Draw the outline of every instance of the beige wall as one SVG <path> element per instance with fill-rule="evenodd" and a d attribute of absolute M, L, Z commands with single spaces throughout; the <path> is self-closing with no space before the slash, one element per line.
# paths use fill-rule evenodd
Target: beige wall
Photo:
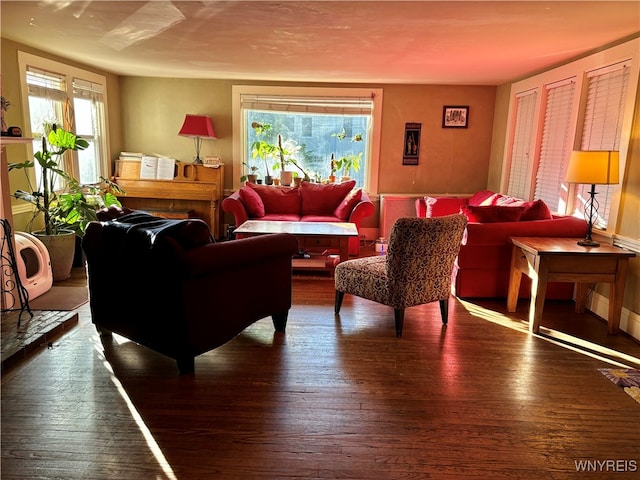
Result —
<path fill-rule="evenodd" d="M 491 86 L 402 85 L 383 85 L 384 97 L 382 112 L 382 125 L 379 180 L 379 193 L 472 193 L 486 188 L 490 157 L 492 128 L 496 88 Z M 402 159 L 405 124 L 409 122 L 421 123 L 421 141 L 418 166 L 402 166 Z M 469 128 L 442 128 L 443 105 L 469 105 Z"/>

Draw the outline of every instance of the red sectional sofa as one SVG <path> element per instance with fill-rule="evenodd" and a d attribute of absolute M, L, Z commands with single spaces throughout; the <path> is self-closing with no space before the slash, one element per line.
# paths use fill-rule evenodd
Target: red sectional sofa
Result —
<path fill-rule="evenodd" d="M 342 183 L 320 184 L 303 181 L 299 187 L 269 186 L 249 183 L 222 201 L 221 206 L 225 212 L 233 214 L 236 227 L 248 220 L 287 221 L 312 222 L 316 221 L 333 222 L 353 222 L 359 230 L 362 219 L 372 215 L 376 209 L 364 190 L 355 186 L 354 180 Z M 360 240 L 354 237 L 349 241 L 349 254 L 354 256 L 359 254 Z"/>
<path fill-rule="evenodd" d="M 418 217 L 429 217 L 446 215 L 461 212 L 466 214 L 469 220 L 463 242 L 454 269 L 453 287 L 455 296 L 466 298 L 506 298 L 508 287 L 512 245 L 509 238 L 520 236 L 547 237 L 567 237 L 584 238 L 588 227 L 584 220 L 572 216 L 553 214 L 542 200 L 529 202 L 486 190 L 477 193 L 468 198 L 456 197 L 424 197 L 416 200 L 416 213 Z M 573 295 L 573 283 L 550 283 L 547 290 L 547 299 L 571 299 Z M 520 291 L 520 298 L 530 297 L 530 280 L 523 275 Z"/>

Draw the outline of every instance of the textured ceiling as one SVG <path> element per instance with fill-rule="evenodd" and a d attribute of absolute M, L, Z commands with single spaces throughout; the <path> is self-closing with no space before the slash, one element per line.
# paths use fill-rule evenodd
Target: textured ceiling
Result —
<path fill-rule="evenodd" d="M 118 74 L 139 76 L 323 82 L 423 83 L 497 85 L 562 62 L 640 31 L 640 1 L 576 2 L 554 1 L 439 2 L 421 1 L 172 1 L 67 1 L 45 0 L 34 2 L 2 0 L 0 4 L 2 37 Z"/>

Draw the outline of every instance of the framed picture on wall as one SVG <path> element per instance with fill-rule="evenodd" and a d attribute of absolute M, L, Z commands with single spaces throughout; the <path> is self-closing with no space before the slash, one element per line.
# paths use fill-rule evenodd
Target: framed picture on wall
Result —
<path fill-rule="evenodd" d="M 403 152 L 403 158 L 402 165 L 418 165 L 419 159 L 421 128 L 421 123 L 405 123 L 405 130 Z"/>
<path fill-rule="evenodd" d="M 468 128 L 468 120 L 469 106 L 444 106 L 443 111 L 442 128 Z"/>

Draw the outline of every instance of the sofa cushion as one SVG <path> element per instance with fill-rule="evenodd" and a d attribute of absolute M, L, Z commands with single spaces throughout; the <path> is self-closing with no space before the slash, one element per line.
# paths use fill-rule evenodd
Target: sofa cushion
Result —
<path fill-rule="evenodd" d="M 354 187 L 356 183 L 355 179 L 347 182 L 327 184 L 319 184 L 303 181 L 300 188 L 301 206 L 301 215 L 332 215 L 339 204 Z"/>
<path fill-rule="evenodd" d="M 543 200 L 540 199 L 532 202 L 526 202 L 525 207 L 526 207 L 521 217 L 520 216 L 520 221 L 548 220 L 553 218 L 552 214 L 550 210 Z"/>
<path fill-rule="evenodd" d="M 346 195 L 333 212 L 334 216 L 342 220 L 347 220 L 353 209 L 362 199 L 362 189 L 358 188 L 359 189 L 353 189 Z"/>
<path fill-rule="evenodd" d="M 465 206 L 467 202 L 466 199 L 454 197 L 433 197 L 427 196 L 424 198 L 426 206 L 426 217 L 430 218 L 432 217 L 436 217 L 459 213 L 461 208 Z"/>
<path fill-rule="evenodd" d="M 476 193 L 468 199 L 468 205 L 476 206 L 485 205 L 491 205 L 492 200 L 495 198 L 495 192 L 488 190 L 483 190 L 485 191 L 480 191 Z"/>
<path fill-rule="evenodd" d="M 264 205 L 265 214 L 291 214 L 300 215 L 300 196 L 298 187 L 290 187 L 274 186 L 258 185 L 247 183 L 247 187 L 252 188 L 260 197 Z"/>
<path fill-rule="evenodd" d="M 265 207 L 263 202 L 259 194 L 253 189 L 245 186 L 240 189 L 239 192 L 240 197 L 245 207 L 250 218 L 259 218 L 264 217 L 265 213 Z"/>
<path fill-rule="evenodd" d="M 526 207 L 522 206 L 499 206 L 495 205 L 481 206 L 468 205 L 463 209 L 463 213 L 468 217 L 469 222 L 486 223 L 511 222 L 518 222 Z"/>

